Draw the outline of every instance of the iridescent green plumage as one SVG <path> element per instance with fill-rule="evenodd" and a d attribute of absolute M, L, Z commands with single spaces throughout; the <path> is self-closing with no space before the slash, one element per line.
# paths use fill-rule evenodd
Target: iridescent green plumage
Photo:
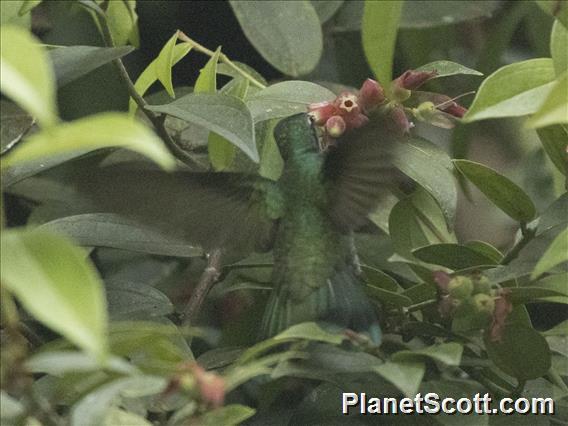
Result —
<path fill-rule="evenodd" d="M 376 207 L 388 181 L 394 178 L 388 154 L 392 139 L 382 126 L 380 119 L 374 119 L 363 129 L 351 132 L 330 149 L 321 152 L 315 130 L 306 114 L 299 114 L 282 120 L 275 129 L 275 138 L 284 161 L 283 173 L 278 182 L 236 173 L 168 173 L 119 165 L 100 169 L 95 172 L 77 171 L 74 181 L 100 210 L 121 214 L 207 248 L 237 249 L 243 254 L 251 250 L 273 249 L 274 260 L 273 279 L 274 288 L 266 309 L 261 328 L 261 337 L 269 337 L 294 324 L 305 321 L 325 321 L 367 333 L 378 343 L 380 333 L 374 310 L 363 291 L 353 241 L 353 231 L 366 223 L 368 214 Z M 160 194 L 158 203 L 152 201 L 156 194 Z"/>

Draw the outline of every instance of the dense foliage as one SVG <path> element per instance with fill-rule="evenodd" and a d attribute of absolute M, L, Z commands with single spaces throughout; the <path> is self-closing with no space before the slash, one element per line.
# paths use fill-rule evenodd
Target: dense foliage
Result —
<path fill-rule="evenodd" d="M 2 245 L 1 250 L 1 424 L 20 425 L 334 424 L 339 422 L 401 424 L 565 424 L 568 420 L 568 324 L 565 307 L 568 302 L 568 196 L 566 192 L 568 125 L 568 3 L 560 1 L 317 1 L 141 2 L 121 0 L 25 1 L 1 2 Z M 81 170 L 127 169 L 135 164 L 154 169 L 248 173 L 277 182 L 284 163 L 272 131 L 281 118 L 326 107 L 345 91 L 363 99 L 370 78 L 378 80 L 384 93 L 380 106 L 401 137 L 392 162 L 405 177 L 403 184 L 391 188 L 355 238 L 368 294 L 379 314 L 383 336 L 378 348 L 366 335 L 316 322 L 301 323 L 259 343 L 258 328 L 271 286 L 272 255 L 231 247 L 198 246 L 182 237 L 238 219 L 230 203 L 215 206 L 190 224 L 168 199 L 174 187 L 160 186 L 147 201 L 161 213 L 160 221 L 180 228 L 179 237 L 129 215 L 91 210 L 72 179 Z M 398 397 L 435 392 L 442 397 L 469 397 L 478 392 L 500 397 L 549 397 L 555 399 L 555 416 L 411 416 L 369 417 L 341 414 L 341 392 L 363 392 L 376 397 Z M 351 117 L 317 120 L 328 143 L 356 125 Z M 140 180 L 134 185 L 156 187 L 156 182 Z M 199 195 L 180 206 L 206 201 Z"/>

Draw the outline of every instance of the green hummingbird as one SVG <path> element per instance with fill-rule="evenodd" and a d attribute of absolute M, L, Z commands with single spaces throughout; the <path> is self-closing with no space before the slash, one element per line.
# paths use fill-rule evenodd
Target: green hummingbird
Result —
<path fill-rule="evenodd" d="M 95 171 L 80 170 L 73 181 L 101 212 L 118 213 L 209 250 L 214 248 L 237 249 L 241 253 L 272 250 L 274 259 L 272 278 L 273 286 L 261 324 L 260 337 L 266 339 L 295 324 L 306 321 L 322 321 L 366 333 L 378 344 L 381 334 L 374 305 L 366 298 L 352 233 L 368 223 L 368 216 L 377 206 L 388 185 L 394 181 L 396 175 L 390 161 L 390 149 L 396 138 L 388 132 L 382 120 L 374 117 L 363 127 L 346 133 L 326 149 L 322 149 L 315 126 L 307 112 L 281 119 L 275 128 L 274 135 L 284 163 L 282 174 L 278 181 L 237 173 L 212 172 L 202 173 L 179 171 L 171 173 L 121 164 L 100 168 Z"/>

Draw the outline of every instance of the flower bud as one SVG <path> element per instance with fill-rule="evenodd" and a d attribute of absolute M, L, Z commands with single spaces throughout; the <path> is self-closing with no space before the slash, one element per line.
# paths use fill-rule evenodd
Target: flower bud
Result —
<path fill-rule="evenodd" d="M 467 109 L 455 102 L 451 102 L 449 105 L 443 108 L 439 108 L 443 111 L 453 116 L 458 118 L 462 118 L 465 114 L 467 111 Z"/>
<path fill-rule="evenodd" d="M 447 293 L 449 292 L 448 285 L 451 279 L 450 275 L 443 271 L 434 271 L 433 274 L 433 278 L 437 285 L 439 290 L 443 293 Z"/>
<path fill-rule="evenodd" d="M 512 311 L 513 307 L 510 299 L 511 289 L 503 289 L 500 293 L 500 297 L 495 300 L 495 307 L 494 307 L 492 323 L 490 329 L 489 334 L 491 341 L 496 342 L 501 341 L 505 328 L 506 319 Z"/>
<path fill-rule="evenodd" d="M 319 126 L 323 126 L 330 117 L 337 114 L 337 108 L 332 102 L 324 102 L 316 103 L 308 105 L 308 114 L 311 116 L 314 123 Z"/>
<path fill-rule="evenodd" d="M 384 102 L 385 100 L 384 90 L 377 81 L 370 79 L 366 79 L 361 88 L 359 94 L 359 99 L 362 109 L 368 112 L 371 111 Z"/>
<path fill-rule="evenodd" d="M 422 85 L 427 81 L 435 77 L 439 73 L 436 71 L 428 71 L 406 70 L 403 74 L 393 81 L 393 85 L 402 88 L 410 90 L 414 90 L 418 88 Z"/>
<path fill-rule="evenodd" d="M 495 307 L 495 302 L 494 298 L 486 294 L 481 293 L 473 296 L 473 304 L 477 312 L 489 315 L 492 315 Z"/>
<path fill-rule="evenodd" d="M 325 124 L 326 131 L 329 136 L 333 138 L 337 138 L 341 136 L 345 132 L 346 128 L 346 124 L 344 120 L 341 116 L 336 115 L 329 118 Z"/>
<path fill-rule="evenodd" d="M 491 290 L 491 283 L 487 277 L 483 276 L 478 276 L 480 277 L 474 278 L 473 284 L 474 282 L 474 294 L 490 294 Z"/>
<path fill-rule="evenodd" d="M 408 134 L 413 125 L 408 119 L 404 110 L 402 107 L 396 107 L 391 110 L 389 115 L 389 119 L 388 123 L 389 127 L 397 133 L 403 135 Z"/>
<path fill-rule="evenodd" d="M 216 374 L 205 371 L 202 367 L 195 363 L 191 368 L 199 390 L 202 399 L 210 404 L 214 407 L 218 407 L 223 404 L 225 396 L 225 382 L 223 378 Z"/>
<path fill-rule="evenodd" d="M 448 285 L 448 289 L 450 296 L 456 299 L 460 300 L 464 300 L 471 296 L 473 289 L 473 282 L 468 277 L 460 276 L 456 276 L 450 281 Z"/>

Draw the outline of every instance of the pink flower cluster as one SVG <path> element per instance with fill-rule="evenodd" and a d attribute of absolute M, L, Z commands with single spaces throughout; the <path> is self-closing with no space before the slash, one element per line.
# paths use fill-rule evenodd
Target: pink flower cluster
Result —
<path fill-rule="evenodd" d="M 324 138 L 337 139 L 347 131 L 364 126 L 369 121 L 368 114 L 380 106 L 384 106 L 384 110 L 389 118 L 388 124 L 396 131 L 406 135 L 413 126 L 408 116 L 410 115 L 439 127 L 452 127 L 451 119 L 463 117 L 467 110 L 449 97 L 442 94 L 423 92 L 415 92 L 427 101 L 420 108 L 408 108 L 403 105 L 412 95 L 415 90 L 429 80 L 437 76 L 437 71 L 425 71 L 407 70 L 392 82 L 388 96 L 377 81 L 370 79 L 365 81 L 358 92 L 342 92 L 335 100 L 317 103 L 309 105 L 308 112 L 316 125 L 324 127 Z"/>

